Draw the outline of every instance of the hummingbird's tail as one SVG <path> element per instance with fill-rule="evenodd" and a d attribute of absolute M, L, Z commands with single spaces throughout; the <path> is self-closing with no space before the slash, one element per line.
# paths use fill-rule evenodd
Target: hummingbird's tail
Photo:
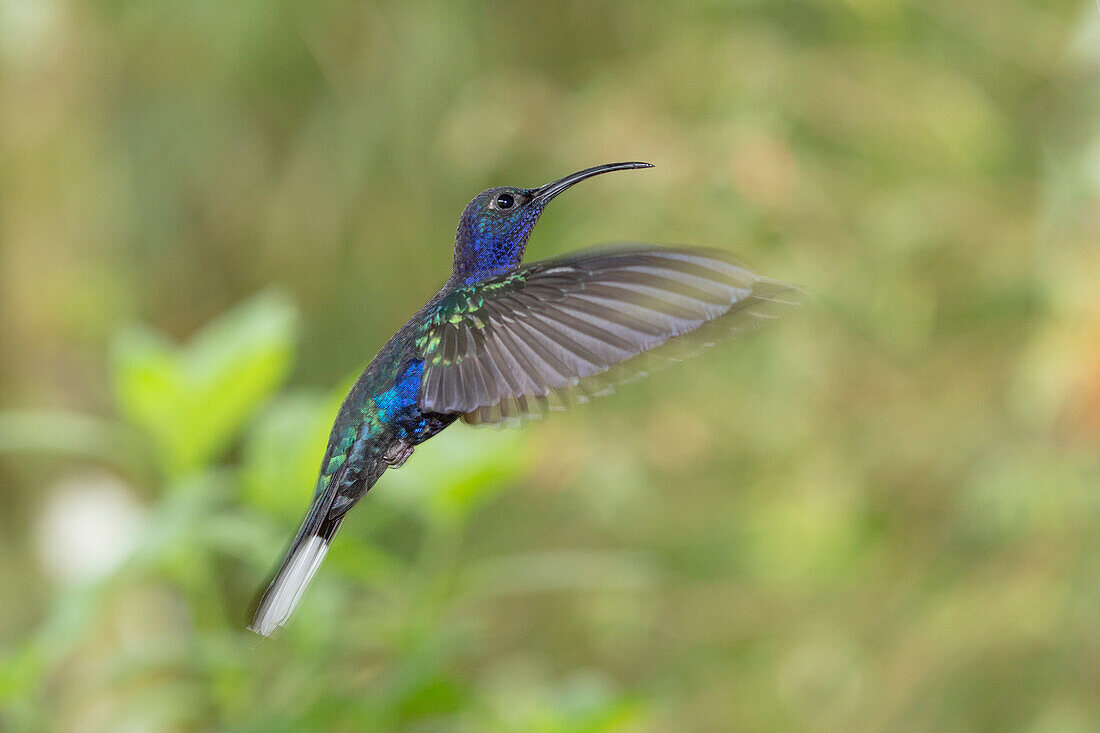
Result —
<path fill-rule="evenodd" d="M 249 629 L 264 636 L 268 636 L 287 621 L 324 558 L 331 542 L 343 521 L 344 513 L 333 516 L 332 509 L 336 493 L 335 486 L 330 484 L 318 493 L 299 531 L 291 544 L 279 569 L 259 602 Z"/>

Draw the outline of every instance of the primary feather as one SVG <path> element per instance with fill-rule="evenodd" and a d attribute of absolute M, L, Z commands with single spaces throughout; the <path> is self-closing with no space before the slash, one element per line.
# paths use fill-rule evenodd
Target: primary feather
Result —
<path fill-rule="evenodd" d="M 464 413 L 469 423 L 508 422 L 606 391 L 623 375 L 608 373 L 615 367 L 717 319 L 732 320 L 725 324 L 731 331 L 762 314 L 751 307 L 774 301 L 788 302 L 794 287 L 756 275 L 721 251 L 636 245 L 608 250 L 597 250 L 532 264 L 448 294 L 416 338 L 425 363 L 419 401 L 424 410 Z"/>

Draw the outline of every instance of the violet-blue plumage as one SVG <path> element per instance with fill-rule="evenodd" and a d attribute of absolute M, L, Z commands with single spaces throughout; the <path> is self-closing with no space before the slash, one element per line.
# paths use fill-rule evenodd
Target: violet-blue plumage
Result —
<path fill-rule="evenodd" d="M 522 260 L 531 231 L 545 207 L 545 201 L 532 202 L 530 206 L 511 206 L 507 209 L 500 209 L 498 199 L 505 203 L 511 198 L 512 202 L 530 200 L 535 190 L 498 187 L 482 192 L 470 202 L 463 212 L 456 236 L 453 270 L 465 285 L 471 284 L 518 267 Z M 486 212 L 495 213 L 487 217 Z"/>
<path fill-rule="evenodd" d="M 382 423 L 395 423 L 400 412 L 415 405 L 423 368 L 423 360 L 409 360 L 398 376 L 393 386 L 372 398 L 376 411 L 378 420 Z"/>
<path fill-rule="evenodd" d="M 452 279 L 468 285 L 514 270 L 520 265 L 532 230 L 549 202 L 566 189 L 587 178 L 607 172 L 653 167 L 649 163 L 629 162 L 602 165 L 580 171 L 536 189 L 501 187 L 488 189 L 474 198 L 463 211 L 456 235 Z"/>
<path fill-rule="evenodd" d="M 461 417 L 472 423 L 508 424 L 579 397 L 607 393 L 606 378 L 622 362 L 718 319 L 758 315 L 752 307 L 779 300 L 790 286 L 752 274 L 720 251 L 662 248 L 643 245 L 613 251 L 591 252 L 520 267 L 530 234 L 549 201 L 579 181 L 606 172 L 650 167 L 648 163 L 616 163 L 583 170 L 538 188 L 492 188 L 476 196 L 464 210 L 455 236 L 453 273 L 437 294 L 389 340 L 351 388 L 334 422 L 310 510 L 259 605 L 250 628 L 266 636 L 287 620 L 348 510 L 360 500 L 388 467 L 400 467 L 417 446 Z"/>

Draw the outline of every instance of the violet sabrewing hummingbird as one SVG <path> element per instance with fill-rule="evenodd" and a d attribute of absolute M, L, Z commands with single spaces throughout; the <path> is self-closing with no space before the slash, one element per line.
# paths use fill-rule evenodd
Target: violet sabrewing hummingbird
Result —
<path fill-rule="evenodd" d="M 758 322 L 767 303 L 786 303 L 793 286 L 754 274 L 722 251 L 637 244 L 587 251 L 521 266 L 530 233 L 551 199 L 577 183 L 603 173 L 652 167 L 648 162 L 622 162 L 588 168 L 538 188 L 493 187 L 477 195 L 464 209 L 456 234 L 452 274 L 437 293 L 387 342 L 355 383 L 336 416 L 310 508 L 281 565 L 259 603 L 250 628 L 265 637 L 286 622 L 323 559 L 347 512 L 362 498 L 387 468 L 401 467 L 417 446 L 461 417 L 470 424 L 509 425 L 608 391 L 627 361 L 707 326 L 732 334 Z"/>

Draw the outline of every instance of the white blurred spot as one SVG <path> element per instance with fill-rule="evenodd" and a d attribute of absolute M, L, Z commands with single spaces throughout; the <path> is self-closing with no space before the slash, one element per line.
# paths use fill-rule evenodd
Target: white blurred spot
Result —
<path fill-rule="evenodd" d="M 52 0 L 0 0 L 0 50 L 9 60 L 16 61 L 31 60 L 42 48 L 51 34 L 56 32 L 60 15 L 58 4 Z"/>
<path fill-rule="evenodd" d="M 36 529 L 38 552 L 44 566 L 52 577 L 60 583 L 73 584 L 101 577 L 119 565 L 133 549 L 144 521 L 144 512 L 125 486 L 114 478 L 100 475 L 67 478 L 52 488 Z"/>

